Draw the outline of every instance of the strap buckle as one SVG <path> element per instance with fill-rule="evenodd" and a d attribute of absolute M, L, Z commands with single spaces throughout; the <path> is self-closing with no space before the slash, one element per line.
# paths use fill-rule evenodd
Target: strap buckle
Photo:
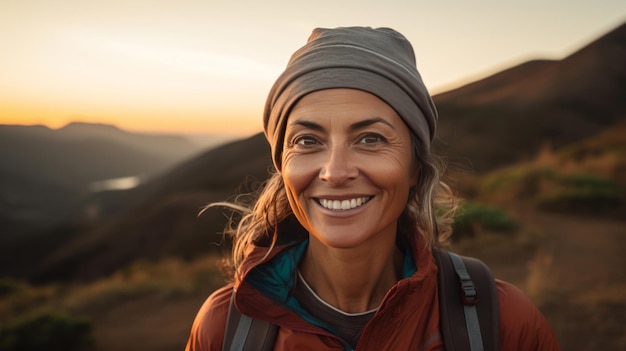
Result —
<path fill-rule="evenodd" d="M 478 296 L 477 291 L 473 282 L 471 279 L 462 279 L 461 282 L 461 286 L 463 293 L 463 301 L 465 305 L 476 305 L 478 302 Z"/>

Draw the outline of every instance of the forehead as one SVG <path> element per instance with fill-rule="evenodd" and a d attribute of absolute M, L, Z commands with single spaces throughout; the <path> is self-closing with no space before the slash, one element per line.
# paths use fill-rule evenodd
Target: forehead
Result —
<path fill-rule="evenodd" d="M 354 119 L 367 118 L 380 118 L 385 119 L 395 124 L 405 124 L 393 108 L 376 96 L 370 93 L 364 91 L 353 89 L 327 89 L 318 91 L 308 94 L 299 100 L 292 110 L 287 121 L 287 125 L 293 125 L 304 119 L 310 122 L 323 123 L 330 120 L 341 121 L 349 121 Z"/>

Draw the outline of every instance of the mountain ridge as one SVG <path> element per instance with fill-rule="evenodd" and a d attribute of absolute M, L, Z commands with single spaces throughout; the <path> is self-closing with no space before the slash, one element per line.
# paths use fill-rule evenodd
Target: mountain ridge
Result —
<path fill-rule="evenodd" d="M 626 103 L 622 93 L 626 90 L 626 66 L 620 63 L 626 61 L 626 23 L 561 60 L 532 60 L 499 72 L 493 75 L 433 97 L 440 114 L 437 147 L 440 153 L 451 156 L 452 160 L 480 172 L 487 171 L 531 156 L 546 142 L 559 147 L 581 140 L 625 119 Z"/>

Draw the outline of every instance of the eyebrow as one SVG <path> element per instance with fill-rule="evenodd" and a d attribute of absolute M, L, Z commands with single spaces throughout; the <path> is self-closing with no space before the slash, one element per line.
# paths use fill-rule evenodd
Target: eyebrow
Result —
<path fill-rule="evenodd" d="M 382 123 L 386 125 L 395 130 L 395 128 L 392 124 L 385 120 L 379 117 L 375 117 L 361 121 L 355 123 L 350 126 L 349 129 L 352 132 L 362 129 L 374 124 L 378 123 Z"/>
<path fill-rule="evenodd" d="M 317 131 L 324 131 L 324 129 L 320 124 L 310 121 L 302 120 L 298 120 L 300 121 L 294 121 L 294 123 L 293 124 Z"/>
<path fill-rule="evenodd" d="M 349 131 L 354 132 L 367 127 L 374 124 L 378 123 L 382 123 L 386 125 L 395 130 L 395 127 L 390 123 L 382 118 L 378 117 L 374 117 L 361 121 L 357 122 L 349 126 Z M 317 123 L 311 121 L 302 120 L 298 121 L 294 121 L 294 125 L 298 125 L 303 127 L 317 131 L 325 131 L 324 127 Z"/>

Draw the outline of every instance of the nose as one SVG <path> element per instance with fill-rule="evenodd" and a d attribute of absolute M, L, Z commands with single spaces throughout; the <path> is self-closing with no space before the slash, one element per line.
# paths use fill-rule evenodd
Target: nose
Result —
<path fill-rule="evenodd" d="M 357 177 L 358 175 L 358 169 L 353 161 L 349 151 L 345 148 L 339 147 L 329 148 L 327 152 L 327 158 L 320 172 L 319 177 L 322 180 L 334 185 L 340 185 Z"/>

